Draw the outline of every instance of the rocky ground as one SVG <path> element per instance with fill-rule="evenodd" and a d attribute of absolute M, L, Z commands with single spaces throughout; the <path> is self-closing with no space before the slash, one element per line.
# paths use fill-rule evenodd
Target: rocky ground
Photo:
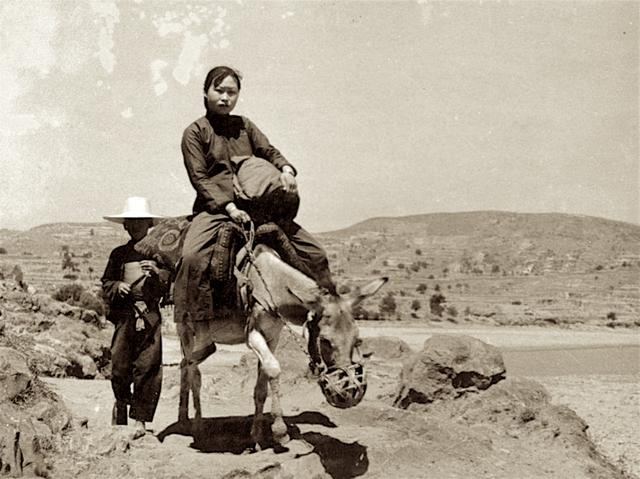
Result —
<path fill-rule="evenodd" d="M 374 353 L 368 367 L 369 387 L 364 401 L 354 409 L 340 410 L 329 406 L 306 370 L 307 360 L 296 336 L 288 332 L 281 344 L 283 404 L 291 442 L 284 448 L 269 445 L 255 452 L 249 436 L 256 359 L 235 348 L 224 348 L 203 364 L 203 420 L 177 423 L 179 347 L 170 327 L 166 327 L 164 383 L 157 415 L 144 438 L 132 440 L 133 427 L 111 427 L 112 394 L 108 380 L 108 350 L 111 327 L 102 319 L 77 308 L 13 288 L 3 288 L 0 323 L 0 474 L 63 478 L 240 478 L 331 477 L 412 478 L 437 477 L 536 478 L 540 477 L 615 478 L 640 477 L 640 449 L 632 423 L 638 422 L 638 372 L 619 376 L 586 375 L 523 377 L 508 370 L 501 350 L 464 335 L 438 334 L 422 345 L 414 330 L 390 327 L 367 331 L 364 348 Z M 499 336 L 499 346 L 518 345 L 518 334 Z"/>

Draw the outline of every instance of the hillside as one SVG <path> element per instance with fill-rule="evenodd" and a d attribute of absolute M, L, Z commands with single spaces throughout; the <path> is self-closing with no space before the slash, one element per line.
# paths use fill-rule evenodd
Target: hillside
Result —
<path fill-rule="evenodd" d="M 373 276 L 389 276 L 391 281 L 386 288 L 396 306 L 382 305 L 380 299 L 367 303 L 365 317 L 374 318 L 384 309 L 382 317 L 419 320 L 460 322 L 469 321 L 505 324 L 557 324 L 588 323 L 630 326 L 640 322 L 640 226 L 600 218 L 560 214 L 523 214 L 489 211 L 485 212 L 445 213 L 387 218 L 373 218 L 344 229 L 318 235 L 328 252 L 339 285 L 345 290 Z M 38 287 L 54 288 L 61 282 L 75 279 L 94 283 L 103 271 L 109 251 L 128 239 L 120 224 L 103 223 L 64 223 L 43 225 L 23 232 L 0 230 L 0 245 L 8 254 L 0 255 L 0 263 L 5 270 L 18 263 L 24 271 L 26 280 Z M 71 252 L 78 271 L 61 270 L 63 246 Z"/>
<path fill-rule="evenodd" d="M 554 323 L 579 322 L 623 318 L 631 324 L 638 320 L 638 287 L 640 275 L 640 226 L 598 218 L 558 214 L 520 214 L 503 212 L 436 213 L 435 214 L 388 218 L 374 218 L 345 229 L 319 235 L 328 250 L 339 279 L 345 281 L 379 275 L 389 276 L 401 318 L 412 314 L 423 318 L 433 295 L 441 292 L 447 300 L 443 307 L 453 306 L 454 315 L 441 315 L 455 322 L 464 319 L 488 319 L 511 323 L 531 320 Z"/>

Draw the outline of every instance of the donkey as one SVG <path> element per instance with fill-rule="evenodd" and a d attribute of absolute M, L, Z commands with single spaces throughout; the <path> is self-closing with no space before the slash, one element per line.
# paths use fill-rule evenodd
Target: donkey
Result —
<path fill-rule="evenodd" d="M 257 380 L 254 390 L 255 413 L 251 429 L 251 437 L 258 447 L 265 437 L 263 429 L 264 420 L 263 411 L 269 388 L 271 392 L 272 436 L 276 443 L 286 444 L 289 440 L 281 406 L 279 380 L 281 367 L 274 353 L 278 343 L 280 333 L 286 322 L 307 328 L 310 336 L 308 350 L 312 366 L 325 382 L 319 381 L 328 402 L 339 407 L 350 407 L 362 398 L 366 384 L 354 384 L 354 367 L 363 367 L 358 348 L 360 342 L 357 326 L 351 312 L 354 306 L 375 293 L 385 284 L 388 278 L 380 278 L 346 296 L 333 296 L 317 285 L 315 281 L 283 261 L 274 250 L 264 245 L 258 245 L 250 255 L 251 261 L 246 275 L 250 288 L 251 299 L 248 313 L 236 311 L 210 321 L 176 323 L 182 350 L 179 411 L 178 421 L 188 421 L 189 391 L 192 392 L 196 419 L 201 418 L 200 388 L 201 377 L 198 365 L 215 351 L 215 344 L 239 344 L 245 342 L 259 359 Z M 335 396 L 339 396 L 350 388 L 356 390 L 356 397 L 353 401 L 335 402 Z"/>

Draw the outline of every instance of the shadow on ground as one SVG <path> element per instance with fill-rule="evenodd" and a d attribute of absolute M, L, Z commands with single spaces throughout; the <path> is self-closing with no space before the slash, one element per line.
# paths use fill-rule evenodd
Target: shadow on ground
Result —
<path fill-rule="evenodd" d="M 338 427 L 325 414 L 307 411 L 295 416 L 287 416 L 283 418 L 287 425 L 288 433 L 292 440 L 303 440 L 313 447 L 309 454 L 317 454 L 326 472 L 335 479 L 348 479 L 363 475 L 367 470 L 369 464 L 366 447 L 357 442 L 346 443 L 328 435 L 316 432 L 301 433 L 298 425 L 303 424 L 319 425 L 330 428 Z M 186 421 L 179 421 L 168 426 L 156 436 L 161 443 L 169 435 L 180 435 L 194 438 L 191 447 L 205 453 L 227 453 L 240 454 L 256 450 L 256 445 L 250 435 L 253 415 L 247 416 L 231 416 L 196 419 L 190 419 Z M 260 445 L 262 449 L 273 448 L 276 453 L 287 452 L 287 448 L 275 443 L 270 433 Z M 269 414 L 265 414 L 265 431 L 269 431 L 274 418 Z"/>

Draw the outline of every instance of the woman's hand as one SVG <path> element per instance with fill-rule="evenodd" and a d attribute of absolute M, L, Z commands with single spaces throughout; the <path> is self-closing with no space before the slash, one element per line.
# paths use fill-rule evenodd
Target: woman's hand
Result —
<path fill-rule="evenodd" d="M 225 208 L 231 219 L 235 222 L 240 224 L 249 223 L 251 219 L 250 215 L 245 211 L 238 208 L 233 203 L 229 203 Z"/>
<path fill-rule="evenodd" d="M 297 191 L 297 183 L 291 167 L 285 166 L 280 176 L 280 181 L 282 185 L 285 192 L 289 192 L 294 193 Z"/>
<path fill-rule="evenodd" d="M 117 284 L 117 288 L 116 290 L 118 294 L 122 297 L 124 297 L 128 296 L 131 292 L 131 288 L 129 284 L 125 282 L 121 281 L 120 280 Z"/>
<path fill-rule="evenodd" d="M 140 260 L 140 265 L 143 272 L 148 275 L 153 275 L 157 276 L 159 273 L 159 269 L 156 262 L 153 260 L 142 260 L 141 262 Z"/>

